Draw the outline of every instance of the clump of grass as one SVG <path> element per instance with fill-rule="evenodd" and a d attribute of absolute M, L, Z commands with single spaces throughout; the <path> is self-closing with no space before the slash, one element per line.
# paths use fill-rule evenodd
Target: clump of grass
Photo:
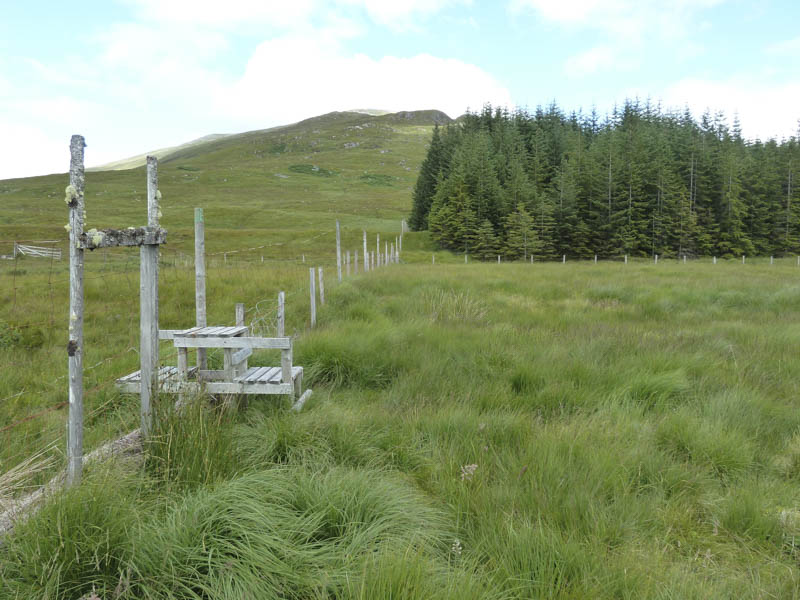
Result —
<path fill-rule="evenodd" d="M 130 557 L 129 535 L 138 514 L 133 492 L 136 479 L 112 467 L 88 473 L 80 485 L 54 495 L 33 518 L 18 523 L 12 537 L 4 541 L 0 554 L 0 590 L 5 597 L 66 599 L 79 597 L 96 589 L 110 592 L 114 590 Z"/>
<path fill-rule="evenodd" d="M 220 485 L 212 491 L 199 489 L 163 517 L 144 525 L 137 534 L 136 582 L 132 587 L 133 597 L 208 598 L 292 598 L 337 597 L 352 575 L 363 570 L 362 564 L 382 550 L 402 551 L 414 547 L 430 552 L 450 537 L 443 514 L 431 508 L 421 495 L 396 477 L 376 472 L 339 469 L 324 471 L 277 468 L 254 473 Z"/>
<path fill-rule="evenodd" d="M 480 323 L 485 321 L 488 310 L 484 303 L 474 298 L 470 294 L 453 290 L 437 290 L 425 292 L 424 299 L 426 311 L 433 322 L 449 322 Z"/>
<path fill-rule="evenodd" d="M 171 490 L 189 489 L 205 485 L 210 485 L 234 475 L 238 472 L 236 445 L 234 437 L 231 413 L 223 405 L 209 406 L 203 397 L 187 401 L 179 410 L 167 403 L 154 414 L 152 435 L 145 441 L 145 468 L 157 481 L 161 481 Z"/>

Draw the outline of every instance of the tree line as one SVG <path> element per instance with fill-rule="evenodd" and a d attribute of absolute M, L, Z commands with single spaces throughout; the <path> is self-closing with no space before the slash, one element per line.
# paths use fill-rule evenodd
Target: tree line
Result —
<path fill-rule="evenodd" d="M 485 106 L 480 112 L 468 113 L 447 127 L 436 126 L 413 192 L 413 204 L 408 226 L 413 230 L 429 230 L 434 240 L 444 248 L 486 259 L 501 255 L 510 260 L 567 256 L 579 257 L 632 255 L 695 256 L 783 255 L 800 253 L 800 132 L 787 140 L 744 140 L 737 117 L 729 127 L 725 114 L 705 112 L 697 121 L 688 111 L 664 111 L 660 107 L 630 99 L 602 120 L 596 112 L 565 114 L 555 103 L 532 113 Z"/>

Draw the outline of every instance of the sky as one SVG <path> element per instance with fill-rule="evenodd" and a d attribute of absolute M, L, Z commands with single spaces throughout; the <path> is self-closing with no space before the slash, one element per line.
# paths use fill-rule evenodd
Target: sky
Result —
<path fill-rule="evenodd" d="M 85 135 L 88 167 L 192 140 L 211 133 L 232 133 L 283 125 L 336 110 L 363 109 L 404 110 L 439 109 L 454 117 L 485 104 L 533 108 L 556 102 L 565 110 L 608 112 L 627 98 L 638 98 L 699 115 L 706 109 L 738 115 L 747 138 L 786 138 L 798 133 L 800 113 L 800 0 L 82 0 L 78 2 L 42 0 L 4 3 L 0 29 L 0 179 L 67 171 L 69 137 L 74 133 Z"/>

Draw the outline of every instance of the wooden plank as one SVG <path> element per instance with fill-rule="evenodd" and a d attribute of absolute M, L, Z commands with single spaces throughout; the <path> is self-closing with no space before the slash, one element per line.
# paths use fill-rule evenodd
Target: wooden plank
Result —
<path fill-rule="evenodd" d="M 215 348 L 238 349 L 242 348 L 265 349 L 276 349 L 283 350 L 291 347 L 291 338 L 285 338 L 233 337 L 235 338 L 213 336 L 206 338 L 188 338 L 178 337 L 173 340 L 174 347 L 197 348 Z"/>
<path fill-rule="evenodd" d="M 262 384 L 269 383 L 276 375 L 280 375 L 280 367 L 268 367 L 266 372 L 262 373 L 257 382 Z"/>
<path fill-rule="evenodd" d="M 245 348 L 235 352 L 234 352 L 231 359 L 234 365 L 237 365 L 245 360 L 252 355 L 253 351 L 252 348 Z"/>
<path fill-rule="evenodd" d="M 254 367 L 247 372 L 247 377 L 238 378 L 240 381 L 248 383 L 254 383 L 258 381 L 260 377 L 267 373 L 270 369 L 270 367 Z"/>
<path fill-rule="evenodd" d="M 196 325 L 204 328 L 207 324 L 206 301 L 206 276 L 203 208 L 194 208 L 195 240 L 195 291 Z M 205 349 L 198 349 L 197 354 L 197 368 L 203 370 L 207 369 L 207 354 Z"/>
<path fill-rule="evenodd" d="M 299 399 L 295 402 L 291 408 L 292 412 L 300 412 L 305 404 L 312 394 L 312 390 L 308 389 L 301 395 Z"/>
<path fill-rule="evenodd" d="M 291 395 L 293 392 L 293 387 L 291 383 L 287 384 L 262 384 L 258 383 L 252 385 L 234 382 L 209 382 L 205 384 L 205 389 L 208 393 L 215 394 L 244 394 L 267 395 Z"/>
<path fill-rule="evenodd" d="M 144 227 L 121 229 L 92 229 L 80 234 L 78 241 L 81 249 L 92 250 L 99 248 L 118 247 L 137 247 L 145 245 L 157 245 L 166 243 L 167 231 L 155 225 Z"/>
<path fill-rule="evenodd" d="M 184 334 L 186 330 L 159 330 L 159 340 L 173 340 L 176 334 Z"/>
<path fill-rule="evenodd" d="M 69 340 L 67 348 L 68 356 L 69 407 L 67 435 L 67 486 L 79 484 L 82 476 L 83 437 L 83 350 L 84 252 L 78 241 L 83 232 L 85 204 L 84 199 L 84 149 L 86 145 L 83 136 L 73 134 L 70 144 L 70 160 L 69 185 L 66 198 L 69 210 L 70 279 Z"/>

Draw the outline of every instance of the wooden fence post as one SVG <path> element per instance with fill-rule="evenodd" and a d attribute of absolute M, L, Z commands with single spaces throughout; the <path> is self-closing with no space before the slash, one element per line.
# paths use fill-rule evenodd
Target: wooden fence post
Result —
<path fill-rule="evenodd" d="M 338 220 L 336 222 L 336 239 L 337 261 L 337 273 L 338 281 L 341 282 L 342 280 L 342 256 L 341 249 L 340 228 L 340 224 Z"/>
<path fill-rule="evenodd" d="M 597 254 L 595 254 L 594 257 L 594 263 L 597 264 L 597 260 L 598 260 Z"/>
<path fill-rule="evenodd" d="M 380 267 L 381 266 L 380 245 L 380 235 L 376 233 L 376 267 Z"/>
<path fill-rule="evenodd" d="M 350 252 L 349 249 L 346 253 L 346 274 L 349 278 L 350 274 Z"/>
<path fill-rule="evenodd" d="M 432 254 L 432 264 L 436 265 L 435 264 L 435 254 Z"/>
<path fill-rule="evenodd" d="M 654 264 L 658 264 L 658 254 L 655 254 L 654 257 Z"/>
<path fill-rule="evenodd" d="M 384 266 L 388 265 L 389 263 L 389 246 L 388 241 L 385 241 L 384 258 Z"/>
<path fill-rule="evenodd" d="M 500 264 L 501 260 L 501 256 L 499 255 L 497 255 L 497 263 Z"/>
<path fill-rule="evenodd" d="M 309 270 L 310 278 L 310 301 L 311 323 L 312 329 L 316 324 L 316 302 L 315 279 L 315 270 L 312 266 Z"/>
<path fill-rule="evenodd" d="M 628 265 L 628 256 L 627 253 L 624 257 L 624 264 Z"/>
<path fill-rule="evenodd" d="M 566 254 L 562 255 L 562 264 L 565 264 L 566 260 L 566 255 L 564 255 Z"/>
<path fill-rule="evenodd" d="M 712 264 L 717 264 L 717 258 L 715 255 L 712 260 Z M 800 258 L 799 256 L 798 258 Z"/>
<path fill-rule="evenodd" d="M 85 139 L 79 135 L 73 135 L 70 144 L 70 161 L 69 186 L 66 191 L 66 200 L 69 207 L 70 297 L 68 357 L 69 399 L 67 446 L 67 486 L 79 484 L 82 474 L 83 440 L 83 309 L 84 291 L 83 287 L 84 251 L 79 245 L 79 237 L 83 233 L 84 195 L 84 157 Z"/>
<path fill-rule="evenodd" d="M 745 255 L 742 255 L 742 264 L 745 264 Z"/>
<path fill-rule="evenodd" d="M 141 381 L 140 385 L 142 434 L 145 438 L 150 433 L 152 424 L 152 405 L 158 390 L 159 341 L 158 336 L 158 268 L 159 248 L 158 244 L 145 244 L 140 247 L 140 361 Z M 147 156 L 147 188 L 148 228 L 158 229 L 159 224 L 159 193 L 158 188 L 157 157 Z"/>
<path fill-rule="evenodd" d="M 358 274 L 359 264 L 358 255 L 358 251 L 356 248 L 354 255 L 354 271 L 356 275 Z"/>
<path fill-rule="evenodd" d="M 465 264 L 469 263 L 468 262 L 468 256 L 465 252 L 464 259 Z"/>
<path fill-rule="evenodd" d="M 318 278 L 319 288 L 320 304 L 321 306 L 325 304 L 324 288 L 323 275 L 323 268 L 319 266 L 318 271 Z"/>
<path fill-rule="evenodd" d="M 284 291 L 280 291 L 278 295 L 277 329 L 277 337 L 285 337 L 285 295 Z"/>
<path fill-rule="evenodd" d="M 367 235 L 365 229 L 363 232 L 363 246 L 364 268 L 365 273 L 370 270 L 369 257 L 367 249 Z"/>
<path fill-rule="evenodd" d="M 773 265 L 773 256 L 770 256 L 770 265 Z"/>
<path fill-rule="evenodd" d="M 236 326 L 245 326 L 245 308 L 243 303 L 236 303 L 235 308 L 235 316 Z"/>
<path fill-rule="evenodd" d="M 195 235 L 195 288 L 196 310 L 196 326 L 201 327 L 207 327 L 206 296 L 206 274 L 205 257 L 204 234 L 204 221 L 203 208 L 195 208 L 194 213 Z M 197 366 L 199 370 L 207 370 L 207 350 L 202 348 L 197 348 Z"/>

